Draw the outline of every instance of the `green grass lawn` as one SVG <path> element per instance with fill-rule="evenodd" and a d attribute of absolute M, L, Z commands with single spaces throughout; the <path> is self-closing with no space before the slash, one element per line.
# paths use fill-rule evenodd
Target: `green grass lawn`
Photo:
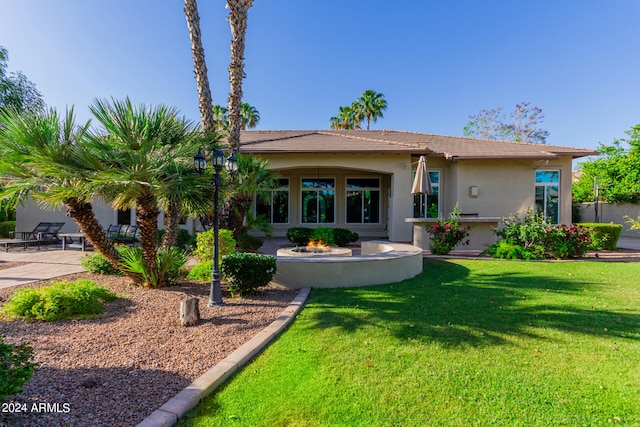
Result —
<path fill-rule="evenodd" d="M 640 425 L 640 263 L 476 261 L 472 260 L 426 260 L 422 276 L 392 285 L 353 289 L 313 290 L 308 303 L 295 322 L 269 348 L 187 416 L 179 425 L 218 426 L 557 426 Z"/>

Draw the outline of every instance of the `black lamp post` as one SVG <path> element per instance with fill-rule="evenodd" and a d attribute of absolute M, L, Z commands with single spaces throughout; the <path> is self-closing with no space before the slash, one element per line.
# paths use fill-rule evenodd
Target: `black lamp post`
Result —
<path fill-rule="evenodd" d="M 238 166 L 236 157 L 232 154 L 226 160 L 223 151 L 217 148 L 213 148 L 211 152 L 210 159 L 215 171 L 214 176 L 214 244 L 213 253 L 212 276 L 208 306 L 210 307 L 223 305 L 222 294 L 220 282 L 219 257 L 219 190 L 221 183 L 220 173 L 224 165 L 231 174 L 237 171 Z M 197 172 L 201 174 L 205 171 L 206 165 L 206 157 L 200 148 L 194 159 L 194 167 Z"/>

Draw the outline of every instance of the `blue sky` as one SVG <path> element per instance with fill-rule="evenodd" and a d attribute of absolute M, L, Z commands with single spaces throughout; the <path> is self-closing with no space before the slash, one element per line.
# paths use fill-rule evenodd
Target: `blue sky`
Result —
<path fill-rule="evenodd" d="M 256 0 L 249 14 L 245 68 L 244 100 L 255 106 L 262 116 L 258 129 L 327 129 L 339 106 L 351 104 L 363 90 L 372 89 L 384 94 L 389 108 L 371 129 L 392 129 L 460 136 L 470 114 L 499 106 L 507 110 L 523 100 L 541 108 L 546 117 L 541 127 L 549 131 L 548 144 L 593 148 L 623 136 L 625 130 L 640 122 L 640 33 L 637 28 L 640 0 L 469 0 L 397 2 L 369 0 Z M 131 97 L 135 102 L 171 104 L 195 121 L 200 120 L 187 25 L 181 0 L 120 0 L 98 1 L 74 0 L 22 0 L 3 2 L 0 18 L 0 44 L 10 50 L 9 71 L 22 71 L 42 92 L 48 105 L 61 109 L 74 104 L 81 119 L 90 118 L 88 107 L 96 97 Z M 199 0 L 201 25 L 214 103 L 227 104 L 230 32 L 224 0 Z"/>

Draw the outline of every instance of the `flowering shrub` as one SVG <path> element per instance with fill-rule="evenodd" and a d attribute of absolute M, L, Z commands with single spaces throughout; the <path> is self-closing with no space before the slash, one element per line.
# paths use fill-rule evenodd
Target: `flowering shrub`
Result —
<path fill-rule="evenodd" d="M 517 214 L 503 220 L 504 228 L 495 231 L 501 241 L 491 246 L 487 251 L 491 256 L 501 258 L 537 259 L 544 258 L 567 258 L 582 257 L 592 245 L 591 228 L 578 225 L 550 225 L 542 215 L 535 215 L 529 211 L 524 218 L 519 218 Z"/>
<path fill-rule="evenodd" d="M 558 225 L 549 228 L 543 242 L 547 256 L 554 258 L 571 258 L 584 256 L 591 244 L 591 240 L 590 236 L 591 232 L 588 227 L 573 224 L 571 225 Z"/>
<path fill-rule="evenodd" d="M 430 249 L 433 254 L 440 255 L 446 255 L 457 245 L 469 245 L 469 240 L 464 241 L 469 235 L 471 226 L 464 226 L 460 224 L 460 213 L 456 206 L 448 218 L 429 225 L 426 228 L 427 233 L 431 236 Z"/>

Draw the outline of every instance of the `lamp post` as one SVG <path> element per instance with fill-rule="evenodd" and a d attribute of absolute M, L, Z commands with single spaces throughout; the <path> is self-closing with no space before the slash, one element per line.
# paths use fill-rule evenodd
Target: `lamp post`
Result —
<path fill-rule="evenodd" d="M 214 168 L 214 241 L 212 271 L 212 276 L 208 306 L 211 307 L 223 305 L 222 294 L 220 282 L 219 257 L 219 189 L 221 185 L 221 178 L 220 173 L 224 165 L 231 174 L 237 171 L 238 166 L 236 157 L 232 154 L 226 160 L 223 151 L 217 148 L 212 148 L 210 156 L 211 163 Z M 201 174 L 206 170 L 206 157 L 200 148 L 194 159 L 194 167 L 197 172 Z"/>

